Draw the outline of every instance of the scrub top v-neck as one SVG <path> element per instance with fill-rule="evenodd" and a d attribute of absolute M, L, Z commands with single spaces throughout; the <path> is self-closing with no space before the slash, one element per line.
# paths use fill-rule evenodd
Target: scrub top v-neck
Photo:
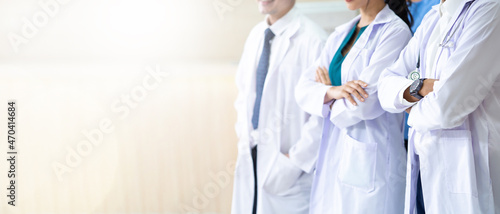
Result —
<path fill-rule="evenodd" d="M 338 49 L 333 58 L 330 65 L 329 70 L 329 75 L 331 80 L 332 86 L 338 86 L 342 85 L 341 78 L 341 70 L 342 64 L 348 54 L 348 51 L 345 56 L 343 54 L 342 56 L 342 51 L 355 34 L 357 23 L 348 34 Z M 352 46 L 354 46 L 355 43 L 365 30 L 368 26 L 363 26 L 365 27 L 360 28 L 359 33 L 358 33 Z"/>

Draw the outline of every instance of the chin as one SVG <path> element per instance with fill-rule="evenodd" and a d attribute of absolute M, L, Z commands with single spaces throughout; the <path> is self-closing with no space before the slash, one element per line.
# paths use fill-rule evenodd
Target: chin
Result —
<path fill-rule="evenodd" d="M 351 10 L 356 10 L 360 8 L 357 7 L 355 7 L 357 6 L 351 3 L 346 3 L 348 9 Z"/>
<path fill-rule="evenodd" d="M 266 15 L 271 13 L 271 9 L 267 8 L 268 7 L 259 6 L 259 9 L 260 13 Z"/>
<path fill-rule="evenodd" d="M 355 0 L 345 0 L 346 5 L 349 10 L 354 10 L 359 9 L 356 4 Z"/>

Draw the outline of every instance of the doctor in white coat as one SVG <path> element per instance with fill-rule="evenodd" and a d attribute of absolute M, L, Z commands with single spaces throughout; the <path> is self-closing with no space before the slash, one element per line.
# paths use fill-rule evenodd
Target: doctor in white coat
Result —
<path fill-rule="evenodd" d="M 255 26 L 248 37 L 236 76 L 236 82 L 239 92 L 235 105 L 238 116 L 236 131 L 239 138 L 238 147 L 238 156 L 234 180 L 234 187 L 232 209 L 232 214 L 307 214 L 308 212 L 312 175 L 320 142 L 322 118 L 312 116 L 299 108 L 294 96 L 294 89 L 304 70 L 313 63 L 320 53 L 327 36 L 324 31 L 310 20 L 303 16 L 294 8 L 295 0 L 258 0 L 259 8 L 262 13 L 267 15 L 264 21 Z M 257 187 L 254 182 L 254 167 L 252 158 L 257 160 L 256 167 Z"/>
<path fill-rule="evenodd" d="M 425 213 L 486 213 L 491 214 L 500 213 L 500 39 L 500 6 L 498 0 L 447 0 L 434 7 L 425 17 L 415 35 L 403 52 L 397 62 L 383 73 L 379 85 L 379 98 L 384 109 L 393 112 L 401 112 L 405 110 L 410 111 L 408 123 L 411 127 L 409 134 L 409 148 L 406 197 L 406 213 L 415 213 L 415 206 L 417 179 L 420 172 Z M 418 67 L 419 71 L 412 72 Z"/>
<path fill-rule="evenodd" d="M 377 82 L 382 71 L 393 63 L 412 36 L 409 26 L 408 10 L 405 0 L 392 0 L 386 4 L 383 0 L 354 0 L 346 2 L 350 9 L 360 9 L 361 15 L 349 22 L 336 28 L 329 38 L 319 60 L 302 77 L 296 89 L 296 96 L 300 106 L 306 111 L 314 115 L 325 117 L 322 139 L 312 191 L 310 213 L 319 214 L 360 214 L 369 213 L 402 214 L 404 207 L 404 196 L 406 164 L 406 155 L 403 138 L 403 114 L 391 114 L 381 108 L 377 95 Z M 329 78 L 336 66 L 339 84 L 328 85 L 337 81 Z M 341 67 L 332 63 L 344 58 Z M 344 47 L 353 44 L 350 50 Z M 355 41 L 356 34 L 360 37 Z"/>

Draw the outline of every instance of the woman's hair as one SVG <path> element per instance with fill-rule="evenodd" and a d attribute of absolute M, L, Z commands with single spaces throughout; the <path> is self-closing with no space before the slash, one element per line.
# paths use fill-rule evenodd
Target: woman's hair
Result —
<path fill-rule="evenodd" d="M 408 0 L 384 0 L 385 2 L 389 7 L 392 10 L 410 27 L 412 26 L 414 21 L 412 16 L 408 8 L 409 4 L 407 1 Z"/>

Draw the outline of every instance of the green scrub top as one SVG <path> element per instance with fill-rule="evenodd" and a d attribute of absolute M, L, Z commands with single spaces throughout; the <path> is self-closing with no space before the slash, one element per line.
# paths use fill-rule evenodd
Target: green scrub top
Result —
<path fill-rule="evenodd" d="M 332 86 L 340 86 L 342 85 L 341 74 L 341 70 L 342 64 L 345 58 L 348 54 L 347 52 L 346 56 L 342 56 L 342 51 L 350 40 L 351 40 L 355 32 L 357 24 L 356 24 L 349 33 L 343 41 L 333 58 L 330 65 L 329 70 L 329 75 L 331 80 Z M 360 36 L 368 26 L 363 26 L 360 30 L 354 42 L 353 46 Z"/>

